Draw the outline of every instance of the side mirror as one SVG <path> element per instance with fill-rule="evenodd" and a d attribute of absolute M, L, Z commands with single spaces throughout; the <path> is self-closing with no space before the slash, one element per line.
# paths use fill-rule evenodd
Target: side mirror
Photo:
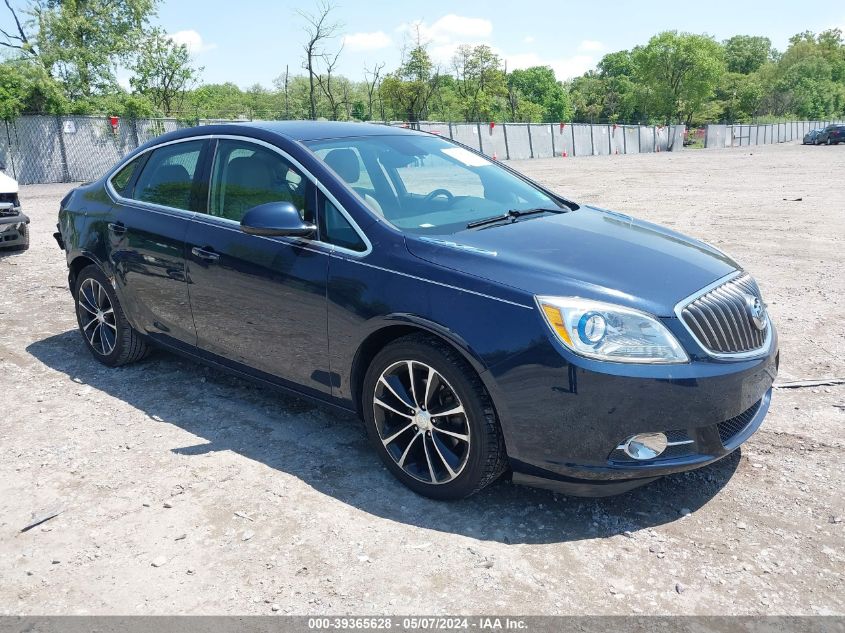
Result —
<path fill-rule="evenodd" d="M 289 202 L 272 202 L 256 206 L 247 211 L 241 222 L 241 231 L 252 235 L 269 236 L 280 236 L 307 237 L 316 233 L 316 226 L 303 221 L 299 212 L 294 205 Z"/>

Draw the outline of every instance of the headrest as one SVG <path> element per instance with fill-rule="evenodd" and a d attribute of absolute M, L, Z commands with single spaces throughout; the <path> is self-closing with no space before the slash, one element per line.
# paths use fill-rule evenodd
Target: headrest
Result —
<path fill-rule="evenodd" d="M 360 177 L 360 164 L 356 153 L 351 149 L 332 149 L 325 157 L 325 162 L 342 178 L 349 184 L 356 183 Z"/>
<path fill-rule="evenodd" d="M 228 185 L 238 185 L 247 189 L 267 190 L 271 188 L 273 180 L 272 174 L 270 168 L 264 160 L 256 156 L 240 157 L 232 159 L 229 163 L 227 177 L 226 181 Z"/>

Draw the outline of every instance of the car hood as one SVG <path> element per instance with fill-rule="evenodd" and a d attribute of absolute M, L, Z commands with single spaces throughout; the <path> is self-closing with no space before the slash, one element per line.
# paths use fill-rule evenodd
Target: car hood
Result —
<path fill-rule="evenodd" d="M 17 181 L 4 173 L 0 171 L 0 193 L 18 193 L 18 185 Z"/>
<path fill-rule="evenodd" d="M 730 258 L 713 247 L 665 228 L 620 214 L 583 205 L 579 210 L 567 213 L 526 218 L 510 224 L 502 224 L 440 237 L 410 235 L 406 237 L 407 248 L 415 256 L 432 263 L 537 295 L 578 296 L 613 302 L 644 310 L 660 316 L 671 316 L 675 305 L 681 300 L 740 267 Z"/>

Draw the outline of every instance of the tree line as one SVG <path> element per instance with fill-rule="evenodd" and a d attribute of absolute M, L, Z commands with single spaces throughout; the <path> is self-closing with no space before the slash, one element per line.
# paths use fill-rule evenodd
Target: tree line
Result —
<path fill-rule="evenodd" d="M 233 83 L 205 84 L 187 46 L 174 42 L 153 20 L 159 0 L 30 0 L 17 7 L 4 0 L 12 28 L 0 30 L 0 49 L 6 52 L 0 67 L 0 118 L 9 120 L 24 113 L 116 115 L 130 117 L 176 116 L 181 119 L 278 119 L 494 121 L 537 122 L 685 123 L 766 121 L 791 118 L 819 119 L 845 116 L 845 43 L 841 29 L 795 34 L 784 51 L 777 51 L 766 36 L 737 35 L 720 42 L 707 35 L 665 30 L 641 46 L 604 55 L 595 70 L 562 82 L 548 66 L 508 70 L 505 60 L 487 45 L 460 46 L 448 64 L 435 63 L 419 30 L 402 46 L 399 67 L 388 71 L 382 61 L 366 67 L 358 81 L 339 74 L 336 69 L 343 54 L 342 24 L 334 19 L 336 8 L 325 0 L 318 0 L 313 9 L 296 11 L 302 26 L 302 58 L 285 64 L 270 88 L 258 84 L 242 89 Z M 118 67 L 130 73 L 129 89 L 120 86 L 117 80 Z"/>

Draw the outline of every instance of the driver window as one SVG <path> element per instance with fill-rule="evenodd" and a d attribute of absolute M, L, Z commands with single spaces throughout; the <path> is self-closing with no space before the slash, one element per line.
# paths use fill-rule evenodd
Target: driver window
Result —
<path fill-rule="evenodd" d="M 256 206 L 271 202 L 290 202 L 298 209 L 304 220 L 312 221 L 314 215 L 310 181 L 279 154 L 261 146 L 239 140 L 221 139 L 218 144 L 212 169 L 209 213 L 214 216 L 240 222 L 248 210 Z"/>
<path fill-rule="evenodd" d="M 479 175 L 469 169 L 459 168 L 453 163 L 435 154 L 429 154 L 416 158 L 409 164 L 396 170 L 397 174 L 410 195 L 426 196 L 439 189 L 444 189 L 444 183 L 448 183 L 447 189 L 454 197 L 465 196 L 485 197 L 484 185 Z"/>

